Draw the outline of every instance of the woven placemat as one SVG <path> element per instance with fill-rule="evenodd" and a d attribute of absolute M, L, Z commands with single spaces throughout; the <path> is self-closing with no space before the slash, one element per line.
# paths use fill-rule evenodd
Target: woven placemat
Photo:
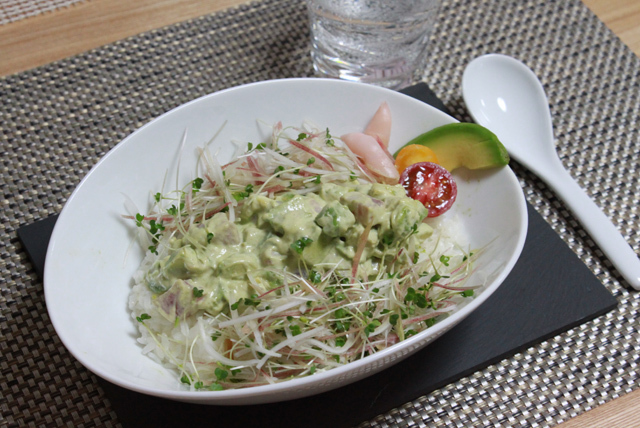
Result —
<path fill-rule="evenodd" d="M 97 160 L 125 136 L 152 118 L 180 104 L 210 92 L 252 81 L 313 75 L 308 53 L 308 31 L 304 1 L 264 0 L 149 32 L 49 65 L 0 79 L 0 146 L 3 152 L 0 181 L 3 197 L 0 209 L 0 356 L 0 425 L 121 426 L 94 375 L 70 356 L 54 332 L 45 310 L 43 287 L 15 234 L 18 227 L 59 212 L 69 194 Z M 552 110 L 559 154 L 570 172 L 620 228 L 637 253 L 640 247 L 639 188 L 640 170 L 640 60 L 578 0 L 558 2 L 445 0 L 422 77 L 460 120 L 470 120 L 459 93 L 463 67 L 476 56 L 493 51 L 513 55 L 531 66 L 546 87 Z M 620 302 L 616 310 L 361 425 L 380 427 L 419 426 L 551 426 L 634 389 L 640 374 L 640 335 L 637 330 L 640 295 L 623 287 L 617 274 L 564 205 L 542 182 L 516 163 L 512 163 L 528 200 Z"/>
<path fill-rule="evenodd" d="M 44 13 L 53 11 L 62 8 L 67 7 L 86 0 L 0 0 L 0 25 L 7 24 Z"/>

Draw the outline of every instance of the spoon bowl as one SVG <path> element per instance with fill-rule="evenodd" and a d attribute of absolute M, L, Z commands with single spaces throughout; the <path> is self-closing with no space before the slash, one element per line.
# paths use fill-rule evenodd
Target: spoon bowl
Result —
<path fill-rule="evenodd" d="M 502 55 L 486 55 L 471 62 L 466 69 L 463 78 L 463 91 L 465 102 L 476 122 L 488 128 L 498 136 L 507 148 L 511 156 L 522 163 L 527 162 L 534 167 L 552 157 L 558 158 L 555 150 L 552 123 L 546 95 L 540 83 L 534 73 L 522 63 L 510 57 Z"/>
<path fill-rule="evenodd" d="M 474 120 L 494 132 L 507 149 L 510 155 L 545 181 L 554 192 L 564 201 L 621 275 L 633 288 L 640 289 L 640 259 L 610 220 L 566 171 L 556 152 L 549 103 L 541 83 L 531 69 L 521 62 L 509 56 L 498 54 L 489 54 L 477 58 L 470 62 L 463 73 L 462 86 L 463 98 Z"/>

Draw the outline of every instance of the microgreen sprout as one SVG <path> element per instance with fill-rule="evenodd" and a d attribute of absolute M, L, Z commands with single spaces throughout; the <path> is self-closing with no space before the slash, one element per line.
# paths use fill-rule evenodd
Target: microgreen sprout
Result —
<path fill-rule="evenodd" d="M 201 188 L 204 181 L 202 178 L 197 178 L 192 181 L 192 189 L 193 193 L 199 192 Z"/>
<path fill-rule="evenodd" d="M 329 131 L 329 128 L 326 128 L 325 139 L 325 144 L 332 147 L 336 144 L 335 143 Z"/>
<path fill-rule="evenodd" d="M 228 377 L 229 373 L 228 371 L 219 367 L 217 367 L 214 372 L 215 376 L 218 381 L 222 381 L 226 379 Z"/>
<path fill-rule="evenodd" d="M 375 331 L 377 327 L 379 327 L 381 324 L 382 323 L 378 320 L 373 320 L 372 322 L 368 324 L 365 328 L 365 333 L 367 337 Z"/>
<path fill-rule="evenodd" d="M 322 279 L 322 275 L 318 271 L 312 270 L 309 273 L 309 278 L 313 284 L 318 284 L 320 283 Z"/>
<path fill-rule="evenodd" d="M 142 313 L 141 315 L 136 317 L 136 320 L 141 323 L 142 323 L 146 320 L 151 319 L 151 317 L 150 315 L 146 313 Z"/>
<path fill-rule="evenodd" d="M 314 241 L 310 238 L 306 237 L 302 237 L 291 244 L 291 248 L 298 254 L 302 254 L 303 250 Z"/>
<path fill-rule="evenodd" d="M 253 194 L 254 188 L 253 184 L 248 184 L 244 187 L 243 191 L 233 193 L 232 195 L 236 201 L 240 201 L 244 199 L 249 197 L 252 192 Z"/>

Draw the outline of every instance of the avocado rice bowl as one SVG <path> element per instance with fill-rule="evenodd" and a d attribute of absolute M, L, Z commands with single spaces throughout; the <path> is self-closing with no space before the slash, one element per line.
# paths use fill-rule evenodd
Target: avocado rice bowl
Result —
<path fill-rule="evenodd" d="M 162 364 L 174 369 L 185 390 L 221 390 L 270 384 L 325 371 L 370 355 L 423 331 L 465 304 L 482 283 L 466 284 L 480 251 L 468 249 L 460 221 L 454 215 L 424 222 L 428 212 L 422 204 L 406 196 L 403 186 L 383 183 L 331 132 L 310 127 L 284 128 L 277 123 L 269 140 L 256 145 L 250 144 L 231 162 L 222 166 L 206 147 L 200 149 L 197 176 L 181 190 L 152 194 L 152 208 L 143 215 L 132 209 L 130 217 L 136 224 L 146 256 L 136 274 L 128 306 L 139 330 L 142 352 Z"/>

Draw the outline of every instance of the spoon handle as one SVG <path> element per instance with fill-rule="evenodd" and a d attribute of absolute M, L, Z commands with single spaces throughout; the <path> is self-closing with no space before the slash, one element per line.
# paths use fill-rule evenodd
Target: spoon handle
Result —
<path fill-rule="evenodd" d="M 610 220 L 564 168 L 547 169 L 544 173 L 546 182 L 565 202 L 592 238 L 626 281 L 636 290 L 640 290 L 640 259 L 615 226 Z"/>

